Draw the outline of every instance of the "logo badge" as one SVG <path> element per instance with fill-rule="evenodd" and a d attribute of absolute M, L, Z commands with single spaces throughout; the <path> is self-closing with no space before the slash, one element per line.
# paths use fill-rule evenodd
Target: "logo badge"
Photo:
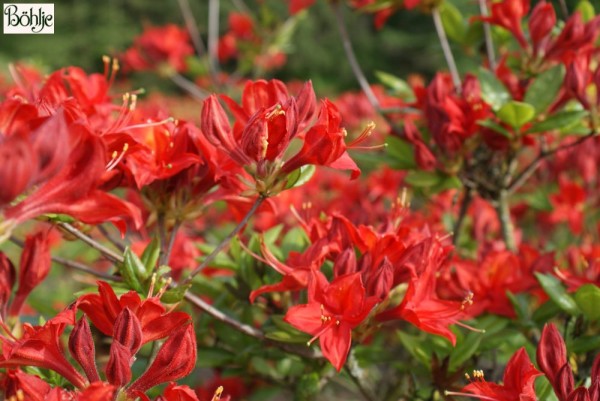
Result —
<path fill-rule="evenodd" d="M 12 4 L 3 4 L 3 34 L 54 34 L 54 3 L 36 3 Z"/>

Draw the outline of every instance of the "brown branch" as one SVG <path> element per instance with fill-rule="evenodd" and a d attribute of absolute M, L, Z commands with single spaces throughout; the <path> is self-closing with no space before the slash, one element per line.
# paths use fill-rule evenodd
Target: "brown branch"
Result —
<path fill-rule="evenodd" d="M 267 197 L 260 195 L 253 204 L 251 208 L 240 222 L 218 245 L 202 262 L 199 266 L 194 269 L 190 274 L 182 283 L 182 285 L 190 284 L 195 276 L 211 263 L 214 259 L 222 250 L 228 246 L 231 241 L 247 223 L 252 216 Z"/>
<path fill-rule="evenodd" d="M 124 252 L 126 248 L 118 239 L 114 238 L 108 230 L 102 225 L 98 225 L 97 227 L 98 229 L 105 238 L 116 248 L 121 252 Z"/>
<path fill-rule="evenodd" d="M 496 211 L 501 225 L 501 229 L 503 240 L 505 244 L 507 250 L 514 252 L 517 250 L 516 245 L 514 234 L 514 226 L 511 219 L 510 211 L 510 207 L 508 193 L 506 190 L 501 190 L 495 204 Z"/>
<path fill-rule="evenodd" d="M 173 83 L 174 83 L 182 89 L 189 93 L 191 96 L 200 101 L 202 101 L 209 96 L 208 92 L 202 89 L 193 82 L 188 79 L 182 75 L 178 73 L 172 73 L 169 77 Z"/>
<path fill-rule="evenodd" d="M 215 86 L 217 86 L 219 73 L 218 54 L 219 24 L 219 16 L 220 0 L 208 0 L 208 37 L 207 42 L 208 52 L 209 70 L 212 81 Z"/>
<path fill-rule="evenodd" d="M 571 143 L 549 150 L 541 150 L 536 158 L 528 165 L 510 182 L 506 188 L 508 193 L 512 193 L 526 182 L 537 169 L 542 161 L 548 157 L 553 155 L 561 151 L 575 147 L 585 142 L 590 138 L 594 137 L 596 133 L 595 131 L 591 131 L 591 132 L 575 141 Z"/>
<path fill-rule="evenodd" d="M 459 238 L 461 229 L 463 225 L 469 207 L 471 203 L 473 198 L 473 194 L 474 190 L 466 186 L 465 185 L 463 197 L 461 201 L 459 212 L 458 216 L 453 228 L 453 244 L 456 245 Z"/>

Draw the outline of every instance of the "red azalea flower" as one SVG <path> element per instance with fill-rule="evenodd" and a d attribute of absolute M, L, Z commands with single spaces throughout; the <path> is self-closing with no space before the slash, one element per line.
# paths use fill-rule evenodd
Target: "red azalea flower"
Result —
<path fill-rule="evenodd" d="M 142 301 L 139 295 L 135 291 L 131 291 L 118 298 L 109 284 L 101 281 L 98 284 L 99 294 L 87 294 L 78 299 L 76 303 L 78 309 L 86 313 L 93 324 L 103 333 L 108 336 L 113 336 L 115 324 L 120 313 L 127 307 L 135 314 L 141 325 L 142 333 L 142 344 L 167 337 L 174 329 L 189 321 L 191 316 L 183 312 L 168 312 L 157 297 L 150 297 Z"/>
<path fill-rule="evenodd" d="M 11 368 L 15 368 L 23 366 L 33 366 L 53 370 L 69 381 L 78 388 L 83 388 L 88 385 L 87 380 L 77 371 L 71 365 L 65 357 L 60 341 L 60 337 L 66 326 L 64 323 L 60 323 L 53 321 L 49 321 L 43 326 L 38 326 L 34 327 L 28 324 L 24 324 L 24 332 L 23 337 L 19 339 L 0 336 L 0 341 L 2 348 L 2 352 L 0 356 L 0 367 Z"/>
<path fill-rule="evenodd" d="M 289 309 L 283 320 L 300 330 L 308 333 L 314 336 L 309 343 L 319 339 L 323 354 L 339 372 L 345 363 L 351 344 L 351 334 L 353 329 L 363 322 L 378 301 L 377 297 L 367 297 L 360 273 L 338 277 L 329 284 L 323 274 L 312 270 L 309 286 L 308 304 L 295 306 Z"/>
<path fill-rule="evenodd" d="M 482 371 L 475 371 L 471 383 L 461 390 L 474 395 L 472 396 L 463 393 L 447 392 L 450 395 L 459 395 L 476 398 L 483 400 L 508 401 L 537 401 L 534 385 L 536 376 L 543 375 L 534 366 L 531 362 L 524 347 L 522 347 L 512 356 L 507 365 L 504 373 L 502 385 L 485 381 Z"/>
<path fill-rule="evenodd" d="M 125 64 L 131 69 L 140 71 L 154 69 L 159 63 L 167 63 L 178 72 L 180 72 L 186 69 L 185 58 L 192 55 L 194 52 L 190 43 L 190 39 L 186 30 L 173 24 L 169 24 L 161 27 L 149 27 L 140 36 L 136 38 L 132 47 L 128 49 L 122 58 Z"/>

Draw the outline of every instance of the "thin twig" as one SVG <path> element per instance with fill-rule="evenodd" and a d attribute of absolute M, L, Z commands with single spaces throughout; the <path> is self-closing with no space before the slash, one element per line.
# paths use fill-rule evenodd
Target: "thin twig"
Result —
<path fill-rule="evenodd" d="M 51 260 L 66 267 L 76 270 L 101 278 L 108 280 L 117 281 L 121 281 L 120 277 L 112 275 L 111 274 L 98 271 L 87 265 L 74 261 L 55 256 L 51 256 Z M 24 248 L 25 245 L 23 241 L 11 236 L 9 240 L 21 248 Z"/>
<path fill-rule="evenodd" d="M 164 254 L 163 253 L 164 258 L 161 257 L 161 260 L 159 264 L 160 265 L 168 264 L 170 259 L 170 256 L 172 252 L 177 233 L 180 227 L 180 224 L 177 220 L 171 230 L 169 240 L 166 247 Z"/>
<path fill-rule="evenodd" d="M 461 229 L 465 219 L 469 207 L 472 201 L 473 197 L 473 189 L 469 188 L 470 187 L 465 186 L 463 196 L 461 202 L 458 216 L 453 228 L 453 244 L 456 245 L 458 240 L 460 236 Z"/>
<path fill-rule="evenodd" d="M 200 101 L 202 101 L 208 97 L 209 93 L 202 89 L 193 82 L 185 77 L 178 73 L 174 73 L 169 76 L 172 81 L 173 82 L 182 89 L 189 93 L 191 96 Z"/>
<path fill-rule="evenodd" d="M 60 264 L 66 267 L 71 268 L 77 270 L 81 272 L 87 273 L 106 280 L 118 281 L 122 281 L 121 277 L 117 276 L 111 274 L 98 271 L 84 264 L 74 261 L 66 259 L 59 257 L 54 256 L 50 259 L 55 262 Z"/>
<path fill-rule="evenodd" d="M 58 223 L 59 226 L 69 233 L 73 235 L 89 245 L 93 248 L 97 250 L 108 259 L 113 262 L 117 262 L 122 263 L 124 258 L 120 255 L 115 253 L 111 250 L 80 231 L 71 225 L 67 223 Z"/>
<path fill-rule="evenodd" d="M 199 266 L 194 269 L 190 274 L 182 283 L 182 285 L 190 284 L 194 277 L 210 264 L 213 260 L 222 250 L 228 246 L 231 241 L 247 223 L 250 218 L 256 211 L 266 198 L 266 197 L 260 195 L 253 204 L 251 208 L 240 222 L 218 245 L 202 262 Z"/>
<path fill-rule="evenodd" d="M 490 24 L 487 22 L 483 22 L 484 38 L 485 38 L 486 48 L 487 55 L 490 69 L 495 71 L 496 65 L 494 47 L 491 30 Z M 484 17 L 488 17 L 488 10 L 486 0 L 478 0 L 481 15 Z"/>
<path fill-rule="evenodd" d="M 98 229 L 107 240 L 116 248 L 121 252 L 124 252 L 126 248 L 120 241 L 113 237 L 109 231 L 102 225 L 98 225 L 97 227 Z"/>
<path fill-rule="evenodd" d="M 159 266 L 165 264 L 165 256 L 167 245 L 167 240 L 168 242 L 167 236 L 166 221 L 164 212 L 160 211 L 157 214 L 157 224 L 159 243 Z"/>
<path fill-rule="evenodd" d="M 193 45 L 196 51 L 197 57 L 202 57 L 206 53 L 206 49 L 201 39 L 200 34 L 198 30 L 198 25 L 194 17 L 188 0 L 178 0 L 178 2 L 181 12 Z"/>
<path fill-rule="evenodd" d="M 220 0 L 209 0 L 208 7 L 208 51 L 209 69 L 212 81 L 214 85 L 217 85 L 219 72 L 218 55 L 219 22 L 219 16 Z"/>
<path fill-rule="evenodd" d="M 353 73 L 361 88 L 374 109 L 378 110 L 380 109 L 380 105 L 365 76 L 355 55 L 352 45 L 345 23 L 343 11 L 341 2 L 332 2 L 331 5 L 332 6 L 345 53 Z"/>
<path fill-rule="evenodd" d="M 536 158 L 528 165 L 510 182 L 506 188 L 508 193 L 512 193 L 526 182 L 537 169 L 542 161 L 546 158 L 564 150 L 575 147 L 595 136 L 596 132 L 592 130 L 591 132 L 575 141 L 571 143 L 549 150 L 541 150 Z"/>
<path fill-rule="evenodd" d="M 562 12 L 565 19 L 568 19 L 569 15 L 569 13 L 567 5 L 565 0 L 559 0 L 560 7 Z"/>
<path fill-rule="evenodd" d="M 435 7 L 432 11 L 432 15 L 437 34 L 443 51 L 444 56 L 446 60 L 452 79 L 454 85 L 457 91 L 460 91 L 461 87 L 461 80 L 458 71 L 447 36 L 443 26 L 439 10 L 439 7 Z"/>

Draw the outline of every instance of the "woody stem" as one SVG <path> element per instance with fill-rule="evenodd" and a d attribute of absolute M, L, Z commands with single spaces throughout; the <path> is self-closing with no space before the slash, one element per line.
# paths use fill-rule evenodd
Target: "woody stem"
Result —
<path fill-rule="evenodd" d="M 457 91 L 459 91 L 461 87 L 461 80 L 459 74 L 446 33 L 444 29 L 440 14 L 439 7 L 435 7 L 432 11 L 432 15 L 437 34 L 443 51 L 444 56 L 446 60 L 452 79 L 454 85 Z"/>
<path fill-rule="evenodd" d="M 510 251 L 516 251 L 516 244 L 514 236 L 514 227 L 511 219 L 510 212 L 510 208 L 508 196 L 509 194 L 507 190 L 501 190 L 495 205 L 496 210 L 501 226 L 502 235 L 506 248 Z"/>
<path fill-rule="evenodd" d="M 458 216 L 453 228 L 453 244 L 456 245 L 458 240 L 460 236 L 460 232 L 462 228 L 468 209 L 472 201 L 473 195 L 473 189 L 469 188 L 465 186 L 464 193 L 460 204 L 460 208 Z"/>
<path fill-rule="evenodd" d="M 219 16 L 220 0 L 209 0 L 208 5 L 208 37 L 207 41 L 208 53 L 209 68 L 211 79 L 214 85 L 217 85 L 219 72 L 218 55 L 219 24 Z"/>
<path fill-rule="evenodd" d="M 207 257 L 203 260 L 201 264 L 194 269 L 190 274 L 181 284 L 184 286 L 190 284 L 195 276 L 211 263 L 218 254 L 228 246 L 231 241 L 241 230 L 247 223 L 251 217 L 257 210 L 262 203 L 267 198 L 263 195 L 259 195 L 251 208 L 237 226 L 227 235 Z"/>

